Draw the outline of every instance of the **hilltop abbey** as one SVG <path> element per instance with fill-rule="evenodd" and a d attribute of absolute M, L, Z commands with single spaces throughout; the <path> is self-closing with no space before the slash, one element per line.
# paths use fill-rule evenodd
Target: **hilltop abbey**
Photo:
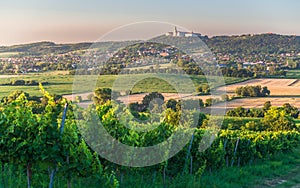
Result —
<path fill-rule="evenodd" d="M 194 37 L 201 36 L 201 34 L 197 33 L 190 32 L 186 32 L 178 31 L 176 27 L 175 26 L 173 32 L 168 32 L 165 34 L 166 36 L 181 37 Z"/>

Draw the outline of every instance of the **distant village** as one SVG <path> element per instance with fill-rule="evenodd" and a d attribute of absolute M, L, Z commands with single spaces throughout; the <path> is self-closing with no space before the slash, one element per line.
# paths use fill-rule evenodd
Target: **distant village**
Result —
<path fill-rule="evenodd" d="M 34 72 L 39 72 L 51 70 L 75 70 L 77 65 L 81 62 L 82 50 L 81 53 L 74 51 L 62 54 L 50 54 L 39 56 L 22 55 L 11 57 L 4 57 L 0 58 L 0 73 L 23 74 Z M 292 51 L 291 52 L 278 54 L 267 54 L 266 56 L 262 57 L 255 55 L 248 57 L 241 58 L 240 54 L 235 54 L 220 52 L 214 54 L 215 56 L 214 60 L 216 60 L 221 68 L 228 68 L 233 67 L 247 69 L 249 70 L 258 68 L 263 69 L 266 73 L 271 72 L 276 69 L 295 68 L 298 66 L 299 62 L 293 62 L 293 59 L 300 59 L 300 53 Z M 172 58 L 181 59 L 188 61 L 189 57 L 186 55 L 177 56 L 178 50 L 172 47 L 160 48 L 157 49 L 156 46 L 144 46 L 143 50 L 139 49 L 133 54 L 132 52 L 130 54 L 126 50 L 118 54 L 110 54 L 114 60 L 128 61 L 129 55 L 131 63 L 141 64 L 142 62 L 138 56 L 153 56 L 168 59 Z M 201 33 L 187 32 L 180 31 L 174 26 L 174 30 L 166 33 L 165 36 L 170 37 L 201 37 Z M 96 57 L 90 61 L 92 62 L 86 62 L 92 64 L 89 68 L 90 70 L 100 68 L 93 65 L 93 61 L 97 61 L 97 54 L 91 54 Z M 277 60 L 275 62 L 271 59 Z"/>

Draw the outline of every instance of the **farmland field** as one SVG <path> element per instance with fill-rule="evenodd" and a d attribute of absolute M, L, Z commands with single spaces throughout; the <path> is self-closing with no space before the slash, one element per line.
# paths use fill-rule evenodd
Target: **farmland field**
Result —
<path fill-rule="evenodd" d="M 38 82 L 48 82 L 48 85 L 44 86 L 47 91 L 60 95 L 67 95 L 72 93 L 72 89 L 73 85 L 74 77 L 73 75 L 68 75 L 63 71 L 56 71 L 40 74 L 13 75 L 4 75 L 0 76 L 0 98 L 7 95 L 16 90 L 22 90 L 32 95 L 41 96 L 38 86 L 17 86 L 5 85 L 13 80 L 17 80 L 21 79 L 26 80 L 34 80 Z M 137 83 L 133 89 L 133 93 L 146 92 L 150 92 L 154 91 L 168 93 L 176 93 L 175 89 L 168 83 L 154 78 L 149 78 L 141 81 Z M 135 81 L 136 76 L 140 76 L 138 75 L 103 75 L 99 76 L 96 87 L 106 87 L 111 88 L 115 80 L 119 77 L 121 81 L 127 84 L 131 81 Z M 95 88 L 90 85 L 86 83 L 89 79 L 86 75 L 82 75 L 78 77 L 81 83 L 76 93 L 80 93 L 93 92 Z M 206 79 L 205 76 L 191 76 L 190 78 L 196 87 L 206 83 Z M 224 80 L 226 84 L 234 83 L 246 80 L 245 79 L 237 78 L 225 77 Z M 180 84 L 184 84 L 182 80 L 175 77 L 170 78 L 176 83 Z M 221 85 L 216 76 L 215 86 L 219 86 Z M 121 90 L 123 88 L 115 88 Z M 148 77 L 151 77 L 150 73 Z"/>
<path fill-rule="evenodd" d="M 286 78 L 300 78 L 300 70 L 289 70 L 286 75 Z"/>
<path fill-rule="evenodd" d="M 220 87 L 216 90 L 224 91 L 226 88 L 228 95 L 234 95 L 235 88 L 242 86 L 251 85 L 256 85 L 267 86 L 271 93 L 271 97 L 255 98 L 248 98 L 236 99 L 232 101 L 228 102 L 226 108 L 230 109 L 242 106 L 246 108 L 261 108 L 266 101 L 271 101 L 273 106 L 281 106 L 285 103 L 289 103 L 299 108 L 300 108 L 300 81 L 297 79 L 254 79 L 250 80 Z M 216 97 L 211 95 L 196 96 L 191 94 L 182 95 L 180 96 L 175 93 L 171 92 L 165 92 L 163 93 L 165 100 L 174 99 L 181 99 L 179 98 L 188 99 L 202 99 L 204 102 L 207 98 Z M 118 99 L 126 104 L 134 102 L 141 102 L 143 98 L 147 93 L 142 93 L 140 94 L 135 94 L 127 96 L 123 96 Z M 225 108 L 225 104 L 221 103 L 214 105 L 214 107 L 219 108 Z M 84 93 L 80 94 L 84 100 L 86 97 L 89 93 Z M 65 96 L 69 99 L 73 99 L 71 95 Z M 201 84 L 201 80 L 196 79 L 200 85 Z M 143 87 L 138 87 L 139 90 Z M 164 89 L 167 87 L 163 87 Z"/>
<path fill-rule="evenodd" d="M 267 86 L 268 88 L 271 92 L 271 96 L 300 96 L 300 83 L 298 79 L 252 79 L 254 80 L 249 80 L 247 81 L 234 84 L 223 87 L 218 88 L 218 90 L 226 90 L 229 94 L 233 95 L 237 87 L 246 86 L 246 85 L 250 86 L 250 85 L 254 86 L 256 85 Z"/>
<path fill-rule="evenodd" d="M 286 103 L 288 103 L 299 108 L 300 108 L 300 97 L 264 97 L 262 98 L 245 98 L 237 99 L 227 102 L 227 104 L 222 103 L 216 104 L 212 107 L 217 108 L 224 108 L 226 107 L 228 109 L 236 108 L 241 106 L 245 108 L 262 108 L 264 104 L 266 101 L 270 101 L 273 107 L 274 106 L 281 106 Z"/>

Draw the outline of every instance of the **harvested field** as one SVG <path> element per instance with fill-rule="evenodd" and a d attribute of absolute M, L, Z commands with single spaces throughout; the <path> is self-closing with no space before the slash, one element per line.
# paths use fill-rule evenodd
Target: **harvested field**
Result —
<path fill-rule="evenodd" d="M 248 98 L 236 99 L 232 101 L 227 102 L 226 107 L 226 108 L 230 109 L 239 107 L 241 106 L 245 108 L 262 108 L 264 104 L 266 101 L 270 101 L 273 107 L 274 106 L 281 106 L 286 103 L 288 103 L 299 108 L 300 108 L 300 97 L 264 97 L 262 98 Z M 220 104 L 216 104 L 212 107 L 219 108 L 223 108 L 225 107 L 224 103 L 218 103 Z"/>
<path fill-rule="evenodd" d="M 229 95 L 233 95 L 235 91 L 236 88 L 239 87 L 249 85 L 255 86 L 256 85 L 267 86 L 268 88 L 271 92 L 271 97 L 272 95 L 283 96 L 292 96 L 299 95 L 300 97 L 300 83 L 298 79 L 254 79 L 248 81 L 242 82 L 235 84 L 224 86 L 217 89 L 223 92 L 226 88 L 226 90 Z"/>
<path fill-rule="evenodd" d="M 235 84 L 224 86 L 217 89 L 220 91 L 224 91 L 226 88 L 228 95 L 234 95 L 234 90 L 238 87 L 249 85 L 256 85 L 267 86 L 271 93 L 271 97 L 253 98 L 247 98 L 237 99 L 227 102 L 226 106 L 224 103 L 220 103 L 212 106 L 212 108 L 218 108 L 222 109 L 226 107 L 226 110 L 241 106 L 245 108 L 262 108 L 266 101 L 271 101 L 272 106 L 281 106 L 285 103 L 289 103 L 294 106 L 300 108 L 300 81 L 297 79 L 254 79 L 251 80 Z M 199 96 L 194 96 L 190 94 L 182 94 L 180 95 L 176 93 L 162 93 L 165 98 L 165 101 L 172 99 L 178 100 L 179 99 L 201 99 L 204 101 L 208 98 L 216 98 L 216 96 L 209 95 Z M 137 102 L 141 102 L 144 96 L 149 93 L 140 93 L 142 94 L 137 94 L 122 96 L 118 98 L 122 103 L 127 104 Z M 86 100 L 89 93 L 84 93 L 75 95 L 81 95 L 83 100 Z M 70 95 L 65 95 L 66 98 L 71 99 L 76 97 Z"/>

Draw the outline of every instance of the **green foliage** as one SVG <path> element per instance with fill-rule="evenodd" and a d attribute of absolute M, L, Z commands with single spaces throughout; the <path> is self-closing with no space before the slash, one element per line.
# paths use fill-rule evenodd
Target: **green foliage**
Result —
<path fill-rule="evenodd" d="M 210 93 L 210 89 L 208 84 L 203 84 L 205 85 L 201 85 L 196 88 L 196 91 L 200 94 L 209 94 Z"/>
<path fill-rule="evenodd" d="M 139 116 L 141 115 L 140 112 L 144 112 L 151 113 L 155 112 L 156 113 L 160 112 L 161 114 L 162 110 L 164 101 L 164 97 L 161 93 L 155 92 L 151 92 L 143 97 L 142 103 L 140 104 L 137 102 L 129 104 L 129 108 L 131 113 L 136 117 L 142 118 Z M 174 104 L 176 109 L 177 102 L 172 101 L 169 103 L 167 103 L 167 106 L 172 104 L 174 109 Z"/>
<path fill-rule="evenodd" d="M 272 107 L 265 113 L 264 117 L 261 122 L 264 124 L 265 128 L 265 130 L 271 130 L 275 131 L 284 130 L 290 130 L 297 129 L 297 128 L 294 122 L 289 114 L 284 110 Z"/>
<path fill-rule="evenodd" d="M 95 95 L 92 98 L 95 104 L 103 104 L 107 102 L 109 100 L 111 100 L 112 95 L 116 95 L 116 93 L 112 93 L 112 90 L 109 88 L 98 88 L 94 91 Z"/>
<path fill-rule="evenodd" d="M 82 97 L 80 96 L 76 96 L 75 99 L 76 102 L 78 103 L 82 102 Z"/>
<path fill-rule="evenodd" d="M 156 99 L 158 99 L 162 101 L 163 103 L 164 99 L 164 96 L 160 93 L 156 92 L 152 92 L 144 96 L 143 101 L 142 99 L 142 104 L 145 106 L 149 106 L 150 102 Z"/>
<path fill-rule="evenodd" d="M 38 86 L 39 84 L 39 82 L 35 80 L 12 80 L 8 83 L 2 84 L 3 85 L 20 86 Z M 47 82 L 42 82 L 43 86 L 44 85 L 50 84 Z"/>
<path fill-rule="evenodd" d="M 207 98 L 205 101 L 204 105 L 206 106 L 204 107 L 212 106 L 212 105 L 217 103 L 221 101 L 220 100 L 219 98 Z"/>
<path fill-rule="evenodd" d="M 166 107 L 172 109 L 174 111 L 178 110 L 177 109 L 177 106 L 178 102 L 174 99 L 169 99 L 166 104 Z"/>
<path fill-rule="evenodd" d="M 264 112 L 268 111 L 271 107 L 272 106 L 270 101 L 266 101 L 264 104 L 263 109 L 262 107 L 263 112 Z"/>
<path fill-rule="evenodd" d="M 282 107 L 283 110 L 292 117 L 294 118 L 298 118 L 299 112 L 297 107 L 293 106 L 288 103 L 285 103 Z"/>
<path fill-rule="evenodd" d="M 88 95 L 87 98 L 88 100 L 92 100 L 94 96 L 94 94 L 92 93 Z"/>
<path fill-rule="evenodd" d="M 22 93 L 15 99 L 6 104 L 2 103 L 0 109 L 0 136 L 1 134 L 0 145 L 1 150 L 0 161 L 4 164 L 8 164 L 20 169 L 25 167 L 27 172 L 28 186 L 32 185 L 36 187 L 41 186 L 36 182 L 31 182 L 34 177 L 46 172 L 46 169 L 51 170 L 51 175 L 57 173 L 60 177 L 62 172 L 69 181 L 77 177 L 89 177 L 93 176 L 99 182 L 108 186 L 112 185 L 111 181 L 107 180 L 115 177 L 109 177 L 110 173 L 105 174 L 97 155 L 94 155 L 82 139 L 72 115 L 72 113 L 67 113 L 67 117 L 63 131 L 60 126 L 61 122 L 63 107 L 67 102 L 66 100 L 56 101 L 54 97 L 44 90 L 41 85 L 41 90 L 45 98 L 47 98 L 47 103 L 44 109 L 38 113 L 33 113 L 33 110 L 24 93 Z"/>
<path fill-rule="evenodd" d="M 226 114 L 227 116 L 236 117 L 263 117 L 264 115 L 264 111 L 260 109 L 256 109 L 254 108 L 250 109 L 246 109 L 242 107 L 238 107 L 227 111 Z"/>
<path fill-rule="evenodd" d="M 26 169 L 34 187 L 41 187 L 37 177 L 47 177 L 47 169 L 54 170 L 59 178 L 63 177 L 68 183 L 80 179 L 91 178 L 105 187 L 118 187 L 119 183 L 114 174 L 120 178 L 124 174 L 138 173 L 146 176 L 150 174 L 166 172 L 169 177 L 175 177 L 182 173 L 201 174 L 207 169 L 212 172 L 219 170 L 225 167 L 246 165 L 260 158 L 266 158 L 279 152 L 286 152 L 299 145 L 300 139 L 300 132 L 296 129 L 291 116 L 292 106 L 286 105 L 282 108 L 276 108 L 272 107 L 266 111 L 263 119 L 255 118 L 238 118 L 226 117 L 219 133 L 215 132 L 215 127 L 208 127 L 206 116 L 192 110 L 188 111 L 188 116 L 179 123 L 181 113 L 181 109 L 177 107 L 178 103 L 171 103 L 169 108 L 162 114 L 163 123 L 145 123 L 131 122 L 130 110 L 125 111 L 128 116 L 124 119 L 117 118 L 115 114 L 124 109 L 123 105 L 113 105 L 109 100 L 101 105 L 91 106 L 86 110 L 79 110 L 81 114 L 79 121 L 75 121 L 72 111 L 67 114 L 63 133 L 61 129 L 62 115 L 64 105 L 69 102 L 64 99 L 57 100 L 42 87 L 40 87 L 45 99 L 45 106 L 39 113 L 34 113 L 31 105 L 23 92 L 9 103 L 1 103 L 0 108 L 0 157 L 2 163 L 22 169 L 21 174 Z M 100 157 L 90 149 L 86 142 L 94 144 L 101 148 L 115 149 L 112 143 L 96 143 L 98 133 L 97 126 L 103 126 L 108 133 L 117 140 L 129 146 L 142 147 L 152 146 L 166 140 L 175 132 L 180 130 L 185 133 L 193 131 L 193 139 L 180 151 L 166 162 L 145 168 L 129 168 L 116 165 Z M 143 126 L 154 126 L 153 130 L 145 132 L 135 131 L 127 127 L 122 123 L 130 123 L 129 125 L 134 127 Z M 192 129 L 188 126 L 195 115 L 199 118 L 199 123 L 197 128 Z M 199 144 L 211 146 L 206 150 L 199 153 Z M 119 156 L 122 160 L 132 160 L 132 154 L 127 156 Z M 83 140 L 81 133 L 91 135 L 88 141 Z M 69 103 L 70 110 L 77 108 Z M 214 121 L 220 121 L 221 119 L 209 117 Z M 219 123 L 213 121 L 213 126 Z M 80 133 L 77 126 L 80 125 Z M 166 150 L 166 154 L 170 151 Z"/>
<path fill-rule="evenodd" d="M 235 91 L 235 92 L 238 96 L 247 97 L 263 97 L 268 96 L 270 95 L 270 91 L 265 87 L 261 88 L 261 86 L 240 86 L 242 87 L 237 87 Z"/>

